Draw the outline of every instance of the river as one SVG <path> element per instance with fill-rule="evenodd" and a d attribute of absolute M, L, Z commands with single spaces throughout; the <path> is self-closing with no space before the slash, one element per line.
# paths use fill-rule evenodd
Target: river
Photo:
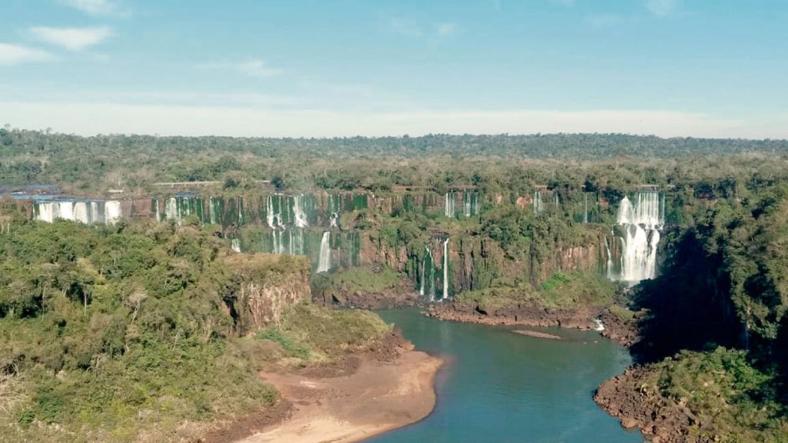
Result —
<path fill-rule="evenodd" d="M 441 321 L 425 317 L 412 309 L 379 311 L 384 319 L 401 327 L 405 337 L 414 343 L 417 349 L 443 357 L 448 361 L 435 380 L 438 402 L 432 414 L 420 422 L 371 439 L 374 443 L 428 442 L 476 443 L 489 442 L 643 442 L 640 433 L 623 430 L 616 420 L 597 407 L 592 398 L 594 389 L 604 380 L 622 372 L 630 363 L 630 357 L 625 349 L 593 332 L 554 328 L 532 328 L 539 331 L 561 336 L 561 340 L 535 338 L 512 333 L 511 329 Z"/>

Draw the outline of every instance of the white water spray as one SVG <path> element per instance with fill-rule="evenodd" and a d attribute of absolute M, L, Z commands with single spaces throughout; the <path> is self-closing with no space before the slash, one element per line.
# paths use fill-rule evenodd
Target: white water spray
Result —
<path fill-rule="evenodd" d="M 651 191 L 647 192 L 639 192 L 636 197 L 636 202 L 634 206 L 627 197 L 622 198 L 617 215 L 617 222 L 623 230 L 621 257 L 621 271 L 620 280 L 635 284 L 646 279 L 653 279 L 656 275 L 657 248 L 660 240 L 660 231 L 664 223 L 662 218 L 663 210 L 660 203 L 660 195 L 656 192 Z"/>

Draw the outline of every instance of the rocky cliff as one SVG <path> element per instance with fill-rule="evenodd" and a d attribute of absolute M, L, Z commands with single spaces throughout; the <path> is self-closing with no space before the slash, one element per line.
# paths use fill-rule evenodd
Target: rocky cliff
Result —
<path fill-rule="evenodd" d="M 246 334 L 263 327 L 279 324 L 285 311 L 294 304 L 311 299 L 309 280 L 310 267 L 308 258 L 266 254 L 233 254 L 225 257 L 225 263 L 233 275 L 225 296 L 228 309 L 235 322 L 238 334 Z"/>

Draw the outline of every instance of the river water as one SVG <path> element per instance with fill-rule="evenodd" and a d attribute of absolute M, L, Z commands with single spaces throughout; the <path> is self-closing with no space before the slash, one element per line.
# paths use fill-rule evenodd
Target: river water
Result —
<path fill-rule="evenodd" d="M 593 332 L 554 328 L 531 328 L 539 331 L 561 336 L 562 340 L 539 339 L 516 334 L 505 328 L 439 321 L 422 316 L 415 310 L 391 310 L 378 312 L 386 321 L 394 323 L 402 329 L 404 336 L 415 344 L 416 348 L 447 359 L 447 363 L 439 374 L 436 383 L 438 403 L 432 414 L 420 422 L 369 440 L 376 443 L 426 442 L 478 443 L 489 442 L 642 442 L 641 434 L 623 430 L 616 420 L 597 407 L 592 398 L 594 389 L 604 380 L 622 372 L 631 362 L 625 349 Z"/>

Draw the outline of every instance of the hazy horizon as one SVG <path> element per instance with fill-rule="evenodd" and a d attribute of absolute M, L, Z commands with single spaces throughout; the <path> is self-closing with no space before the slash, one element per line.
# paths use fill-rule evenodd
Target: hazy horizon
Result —
<path fill-rule="evenodd" d="M 372 136 L 438 133 L 620 133 L 674 137 L 788 139 L 788 27 L 788 4 L 774 0 L 701 2 L 686 0 L 585 1 L 581 0 L 482 0 L 417 2 L 348 0 L 336 2 L 309 1 L 275 2 L 236 1 L 230 4 L 202 0 L 183 5 L 145 0 L 6 0 L 3 9 L 11 24 L 0 30 L 0 124 L 84 135 L 111 133 L 293 137 Z"/>

